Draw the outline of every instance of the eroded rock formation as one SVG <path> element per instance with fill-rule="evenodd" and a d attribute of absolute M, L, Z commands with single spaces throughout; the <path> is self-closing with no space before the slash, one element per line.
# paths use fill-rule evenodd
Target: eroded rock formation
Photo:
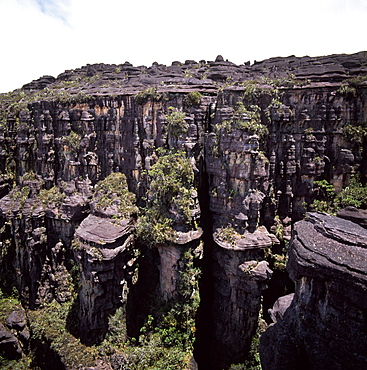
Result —
<path fill-rule="evenodd" d="M 367 338 L 365 313 L 367 304 L 365 291 L 366 287 L 367 237 L 366 230 L 352 222 L 324 214 L 316 213 L 309 213 L 304 220 L 295 224 L 289 251 L 288 271 L 296 284 L 294 298 L 284 317 L 262 334 L 260 351 L 263 369 L 345 369 L 366 368 L 367 360 L 365 348 Z"/>
<path fill-rule="evenodd" d="M 314 180 L 328 180 L 338 192 L 347 184 L 354 172 L 366 176 L 365 136 L 367 53 L 314 58 L 278 58 L 238 66 L 219 57 L 214 61 L 188 61 L 165 66 L 155 63 L 150 67 L 135 67 L 128 63 L 117 65 L 91 65 L 63 73 L 55 79 L 47 76 L 24 86 L 22 90 L 1 96 L 0 155 L 0 194 L 1 270 L 7 283 L 14 282 L 26 307 L 39 308 L 55 299 L 59 302 L 69 301 L 76 286 L 75 271 L 80 271 L 79 311 L 81 338 L 88 343 L 101 341 L 108 329 L 108 318 L 119 307 L 126 307 L 131 332 L 137 333 L 151 311 L 146 307 L 155 302 L 171 302 L 177 295 L 183 276 L 194 281 L 185 295 L 196 293 L 198 274 L 188 274 L 187 265 L 203 268 L 203 281 L 211 287 L 202 287 L 202 304 L 209 312 L 199 316 L 206 334 L 198 333 L 198 345 L 207 354 L 200 366 L 210 363 L 211 368 L 227 368 L 231 363 L 244 361 L 256 328 L 264 289 L 272 274 L 267 262 L 286 245 L 291 223 L 301 219 L 315 198 Z M 160 148 L 169 153 L 179 153 L 190 162 L 192 185 L 172 191 L 173 199 L 152 196 L 152 168 L 165 155 Z M 152 243 L 136 241 L 136 226 L 145 214 L 144 206 L 160 206 L 167 216 L 153 232 L 166 231 L 165 223 L 170 222 L 171 234 Z M 104 181 L 110 174 L 125 174 L 126 188 L 135 195 L 128 212 L 120 207 L 122 198 Z"/>

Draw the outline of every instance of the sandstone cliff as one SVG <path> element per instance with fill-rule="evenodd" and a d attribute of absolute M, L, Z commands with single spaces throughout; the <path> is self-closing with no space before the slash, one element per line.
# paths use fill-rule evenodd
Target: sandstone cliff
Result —
<path fill-rule="evenodd" d="M 366 272 L 365 268 L 367 255 L 366 249 L 367 235 L 366 230 L 354 223 L 324 214 L 311 213 L 306 216 L 305 220 L 297 222 L 294 227 L 292 242 L 290 243 L 288 270 L 296 285 L 294 298 L 283 318 L 265 332 L 261 338 L 262 369 L 363 369 L 367 367 L 366 348 Z"/>
<path fill-rule="evenodd" d="M 18 290 L 23 306 L 30 309 L 45 309 L 54 300 L 61 304 L 75 300 L 68 318 L 79 318 L 69 330 L 86 344 L 99 343 L 108 335 L 112 317 L 123 310 L 122 341 L 137 337 L 152 324 L 168 342 L 167 325 L 172 321 L 191 352 L 196 337 L 195 357 L 202 368 L 220 369 L 245 361 L 256 331 L 263 300 L 269 306 L 283 293 L 289 293 L 289 282 L 284 271 L 285 250 L 293 221 L 301 220 L 316 197 L 315 181 L 327 180 L 338 192 L 348 184 L 351 176 L 358 172 L 365 179 L 366 165 L 365 144 L 367 55 L 363 52 L 352 55 L 337 55 L 315 58 L 275 58 L 253 64 L 236 65 L 219 57 L 214 61 L 187 61 L 166 66 L 155 63 L 150 67 L 134 67 L 129 62 L 119 65 L 91 65 L 63 73 L 56 78 L 45 76 L 1 97 L 0 154 L 0 196 L 1 268 L 3 289 L 10 291 L 13 285 Z M 124 174 L 123 193 L 117 183 L 104 182 L 113 174 Z M 117 368 L 128 359 L 117 355 L 109 360 Z M 278 293 L 264 291 L 267 284 Z"/>

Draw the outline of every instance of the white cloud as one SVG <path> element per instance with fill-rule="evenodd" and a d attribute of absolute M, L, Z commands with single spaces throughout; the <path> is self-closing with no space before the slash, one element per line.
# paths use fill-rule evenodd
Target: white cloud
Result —
<path fill-rule="evenodd" d="M 106 0 L 102 2 L 90 0 L 0 0 L 0 31 L 3 36 L 1 44 L 0 92 L 12 90 L 45 74 L 57 75 L 67 69 L 76 68 L 89 63 L 122 63 L 128 60 L 135 65 L 150 65 L 155 61 L 168 64 L 175 60 L 199 59 L 212 60 L 219 54 L 236 63 L 262 59 L 274 56 L 303 55 L 322 55 L 334 53 L 352 53 L 365 49 L 365 23 L 367 8 L 365 0 L 310 0 L 302 3 L 291 0 L 228 0 L 224 3 L 202 0 L 187 0 L 183 2 L 174 2 L 166 0 Z"/>

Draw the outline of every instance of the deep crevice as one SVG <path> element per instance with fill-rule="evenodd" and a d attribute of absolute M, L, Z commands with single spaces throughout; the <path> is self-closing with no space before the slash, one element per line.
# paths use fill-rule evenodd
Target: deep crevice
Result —
<path fill-rule="evenodd" d="M 200 370 L 211 368 L 211 356 L 210 354 L 213 335 L 212 330 L 213 323 L 212 310 L 214 295 L 213 272 L 213 258 L 212 251 L 213 247 L 212 224 L 212 216 L 209 207 L 209 182 L 208 175 L 205 169 L 205 163 L 201 159 L 200 168 L 200 175 L 199 192 L 198 192 L 201 211 L 201 224 L 203 231 L 204 252 L 202 262 L 202 274 L 199 282 L 200 298 L 200 305 L 197 314 L 197 324 L 196 339 L 194 349 L 194 356 Z"/>

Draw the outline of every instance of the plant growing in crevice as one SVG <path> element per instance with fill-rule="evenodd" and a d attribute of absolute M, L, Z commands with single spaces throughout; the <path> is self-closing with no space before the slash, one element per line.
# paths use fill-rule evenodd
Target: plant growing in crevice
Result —
<path fill-rule="evenodd" d="M 136 215 L 138 213 L 138 209 L 135 204 L 136 200 L 136 196 L 128 190 L 128 187 L 126 177 L 123 173 L 112 173 L 105 178 L 106 179 L 100 181 L 95 185 L 92 203 L 96 211 L 105 211 L 109 208 L 113 207 L 117 211 L 114 215 L 115 219 L 129 218 Z"/>
<path fill-rule="evenodd" d="M 56 186 L 55 186 L 47 190 L 43 189 L 41 190 L 37 198 L 37 203 L 41 203 L 42 204 L 44 208 L 59 208 L 66 197 L 66 194 L 62 193 L 58 187 Z"/>
<path fill-rule="evenodd" d="M 185 106 L 190 107 L 196 107 L 200 105 L 202 97 L 202 95 L 200 92 L 196 91 L 191 91 L 184 97 L 183 102 Z"/>
<path fill-rule="evenodd" d="M 360 149 L 362 149 L 362 146 L 364 141 L 367 136 L 367 124 L 366 122 L 362 125 L 355 125 L 348 123 L 343 126 L 343 135 Z"/>
<path fill-rule="evenodd" d="M 195 316 L 200 302 L 200 298 L 198 290 L 198 280 L 200 273 L 200 269 L 194 265 L 194 252 L 192 248 L 188 248 L 183 254 L 179 262 L 180 268 L 180 277 L 176 289 L 175 296 L 163 305 L 157 317 L 157 324 L 155 330 L 159 335 L 163 344 L 169 347 L 175 346 L 180 348 L 185 351 L 192 351 L 194 342 L 196 329 Z"/>
<path fill-rule="evenodd" d="M 146 208 L 142 211 L 142 215 L 139 219 L 137 227 L 138 235 L 141 239 L 149 245 L 159 244 L 175 240 L 175 234 L 174 227 L 179 225 L 182 227 L 190 227 L 192 220 L 192 206 L 194 205 L 193 196 L 196 192 L 193 185 L 194 181 L 194 173 L 190 162 L 185 153 L 181 151 L 170 151 L 158 150 L 160 156 L 155 164 L 150 169 L 147 174 L 150 181 L 150 188 L 147 193 L 147 203 Z"/>
<path fill-rule="evenodd" d="M 22 212 L 24 208 L 26 201 L 29 197 L 30 193 L 30 189 L 29 186 L 24 186 L 20 188 L 17 187 L 14 189 L 9 193 L 9 197 L 12 201 L 12 202 L 9 208 L 9 212 L 12 212 L 15 208 L 17 205 L 19 210 L 18 215 L 21 219 L 22 217 Z"/>
<path fill-rule="evenodd" d="M 169 136 L 175 140 L 176 140 L 184 135 L 188 130 L 188 126 L 185 120 L 186 116 L 185 112 L 180 111 L 177 109 L 173 107 L 169 107 L 169 114 L 165 116 L 167 123 L 167 132 Z"/>
<path fill-rule="evenodd" d="M 348 185 L 337 194 L 335 192 L 334 187 L 325 180 L 318 181 L 314 181 L 316 197 L 316 198 L 311 205 L 312 210 L 333 214 L 346 207 L 349 206 L 366 209 L 367 207 L 367 186 L 362 185 L 358 176 L 355 175 L 350 178 Z"/>
<path fill-rule="evenodd" d="M 71 131 L 68 136 L 63 136 L 61 139 L 61 141 L 64 145 L 68 147 L 69 152 L 75 155 L 78 153 L 80 146 L 81 136 L 75 132 L 73 131 Z"/>
<path fill-rule="evenodd" d="M 152 101 L 158 101 L 162 98 L 162 94 L 159 93 L 156 88 L 152 87 L 138 93 L 135 95 L 134 96 L 135 101 L 140 105 L 144 105 L 147 101 L 151 100 Z"/>
<path fill-rule="evenodd" d="M 319 181 L 314 181 L 313 186 L 314 184 L 314 191 L 316 198 L 313 202 L 312 206 L 316 211 L 325 212 L 331 211 L 333 207 L 333 203 L 335 196 L 335 190 L 333 186 L 328 181 L 324 179 Z"/>
<path fill-rule="evenodd" d="M 343 96 L 347 98 L 348 99 L 354 98 L 356 96 L 357 92 L 356 93 L 356 88 L 346 84 L 342 84 L 338 89 L 337 92 L 338 94 Z"/>

